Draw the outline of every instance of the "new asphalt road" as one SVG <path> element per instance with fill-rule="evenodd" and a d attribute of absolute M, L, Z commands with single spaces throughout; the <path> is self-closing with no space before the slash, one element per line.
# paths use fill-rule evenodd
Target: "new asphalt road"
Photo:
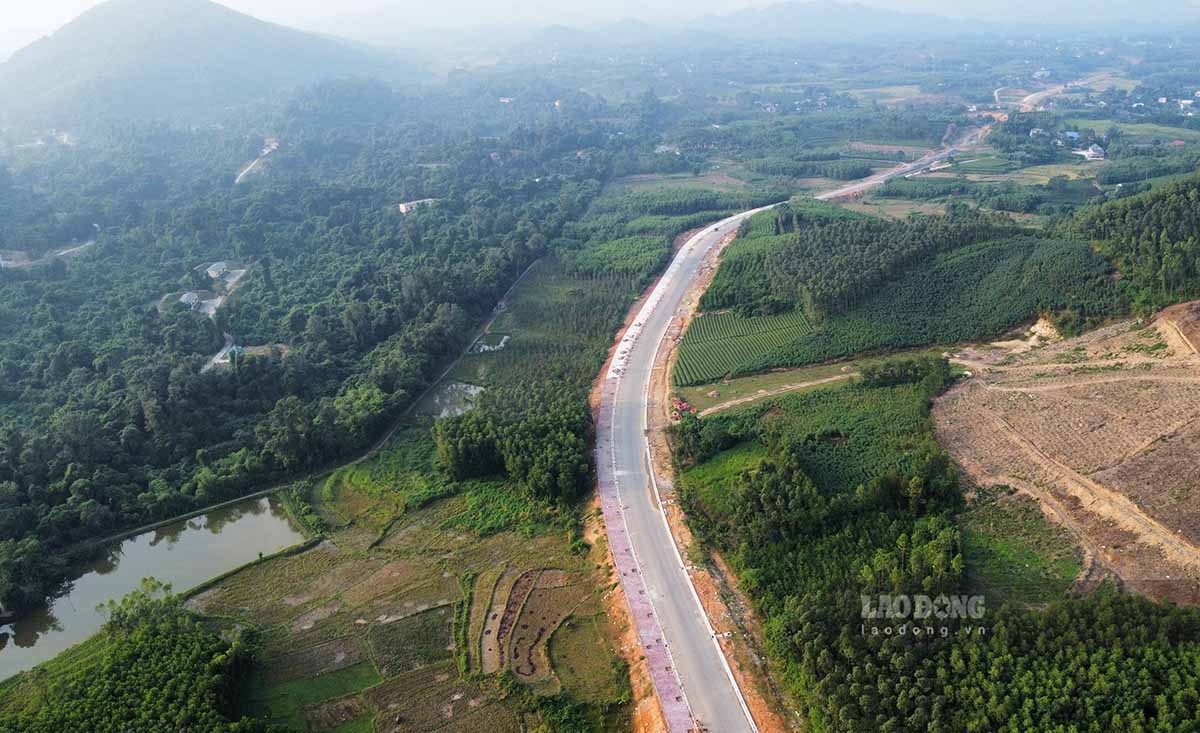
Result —
<path fill-rule="evenodd" d="M 649 463 L 649 451 L 646 439 L 648 393 L 655 357 L 675 313 L 699 270 L 706 254 L 753 212 L 745 212 L 710 226 L 690 239 L 680 250 L 622 340 L 604 382 L 596 457 L 603 504 L 619 503 L 618 512 L 605 512 L 614 555 L 639 633 L 670 730 L 682 733 L 696 723 L 715 733 L 742 733 L 756 730 L 693 587 L 665 519 Z M 626 540 L 632 551 L 628 556 L 620 551 Z"/>
<path fill-rule="evenodd" d="M 602 505 L 611 548 L 668 728 L 679 733 L 699 726 L 714 733 L 754 733 L 756 727 L 696 593 L 665 519 L 659 489 L 652 474 L 646 433 L 652 369 L 671 322 L 710 250 L 738 229 L 744 219 L 763 209 L 756 209 L 727 218 L 691 237 L 676 255 L 622 339 L 601 387 L 602 396 L 597 429 L 597 467 Z M 828 200 L 851 195 L 892 178 L 929 168 L 957 150 L 949 147 L 913 163 L 896 167 L 816 197 Z M 977 140 L 981 133 L 968 134 L 968 143 Z"/>

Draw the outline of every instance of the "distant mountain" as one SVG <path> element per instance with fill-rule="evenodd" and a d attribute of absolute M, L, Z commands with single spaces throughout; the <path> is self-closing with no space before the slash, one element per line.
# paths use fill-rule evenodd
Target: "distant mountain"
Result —
<path fill-rule="evenodd" d="M 760 8 L 749 8 L 726 15 L 710 16 L 685 24 L 692 29 L 728 36 L 752 38 L 791 38 L 796 40 L 855 41 L 869 38 L 894 37 L 897 41 L 965 32 L 977 33 L 985 29 L 979 24 L 932 15 L 898 11 L 851 2 L 845 3 L 820 0 L 814 2 L 783 2 Z"/>
<path fill-rule="evenodd" d="M 1122 34 L 1134 32 L 1194 32 L 1200 19 L 1200 3 L 1195 0 L 1085 0 L 1007 0 L 1003 2 L 989 2 L 965 3 L 960 0 L 865 0 L 884 7 L 894 6 L 912 8 L 917 4 L 925 12 L 956 18 L 978 20 L 1031 30 L 1039 29 L 1059 33 L 1084 30 Z"/>
<path fill-rule="evenodd" d="M 252 18 L 207 0 L 107 0 L 54 33 L 16 52 L 0 69 L 0 122 L 68 127 L 92 121 L 129 117 L 205 120 L 231 107 L 286 89 L 329 77 L 370 75 L 388 77 L 401 71 L 397 58 L 354 43 L 298 31 Z"/>

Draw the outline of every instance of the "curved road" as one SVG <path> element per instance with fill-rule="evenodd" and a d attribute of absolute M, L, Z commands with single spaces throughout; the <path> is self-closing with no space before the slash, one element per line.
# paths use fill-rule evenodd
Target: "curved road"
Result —
<path fill-rule="evenodd" d="M 601 503 L 610 546 L 668 729 L 673 733 L 703 728 L 714 733 L 755 733 L 757 729 L 702 607 L 670 531 L 650 464 L 647 428 L 650 381 L 656 357 L 674 317 L 708 253 L 745 220 L 768 206 L 738 214 L 711 225 L 689 239 L 676 255 L 621 340 L 601 386 L 601 400 L 597 423 L 597 470 Z M 924 170 L 961 149 L 956 146 L 940 150 L 910 164 L 901 165 L 815 197 L 825 200 L 851 196 L 889 179 Z M 963 146 L 975 143 L 987 132 L 985 128 L 968 134 Z"/>
<path fill-rule="evenodd" d="M 597 426 L 597 469 L 603 513 L 611 547 L 669 731 L 682 733 L 700 726 L 716 733 L 740 733 L 757 731 L 709 624 L 668 527 L 650 466 L 646 438 L 648 393 L 654 360 L 672 319 L 709 251 L 756 210 L 732 216 L 690 238 L 677 254 L 622 339 L 602 385 L 602 397 Z"/>

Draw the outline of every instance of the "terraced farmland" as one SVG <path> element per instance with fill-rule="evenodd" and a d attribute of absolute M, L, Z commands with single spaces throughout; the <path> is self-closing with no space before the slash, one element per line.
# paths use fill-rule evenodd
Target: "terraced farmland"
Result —
<path fill-rule="evenodd" d="M 739 366 L 764 353 L 813 331 L 813 327 L 801 311 L 796 310 L 778 315 L 745 318 L 732 312 L 701 315 L 692 322 L 681 343 L 673 377 L 676 386 L 691 386 L 717 380 L 732 372 Z"/>

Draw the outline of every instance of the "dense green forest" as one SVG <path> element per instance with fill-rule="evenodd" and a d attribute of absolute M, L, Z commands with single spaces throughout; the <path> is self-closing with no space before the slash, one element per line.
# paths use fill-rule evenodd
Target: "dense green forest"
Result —
<path fill-rule="evenodd" d="M 966 341 L 993 336 L 1039 314 L 1051 315 L 1062 329 L 1071 334 L 1128 308 L 1126 290 L 1112 279 L 1112 263 L 1080 239 L 1041 237 L 1015 225 L 1009 218 L 953 203 L 945 216 L 914 216 L 898 222 L 859 217 L 827 205 L 802 200 L 753 217 L 723 258 L 722 265 L 700 304 L 706 312 L 732 310 L 722 328 L 731 333 L 752 333 L 790 309 L 802 311 L 811 326 L 785 334 L 779 330 L 739 350 L 735 358 L 719 358 L 719 368 L 677 370 L 674 381 L 682 386 L 707 382 L 728 373 L 745 374 L 777 367 L 799 366 L 864 353 Z M 698 334 L 685 335 L 681 362 L 699 339 Z"/>
<path fill-rule="evenodd" d="M 301 91 L 267 116 L 236 128 L 179 129 L 162 122 L 114 128 L 73 145 L 54 141 L 11 153 L 0 186 L 0 207 L 20 215 L 0 221 L 1 248 L 22 249 L 33 263 L 0 271 L 0 506 L 0 604 L 21 609 L 54 591 L 73 559 L 95 538 L 239 495 L 337 462 L 366 449 L 459 352 L 502 294 L 533 263 L 544 257 L 572 279 L 606 284 L 568 307 L 587 314 L 585 357 L 560 343 L 537 369 L 526 363 L 487 395 L 479 415 L 444 424 L 442 436 L 478 421 L 492 425 L 486 439 L 456 455 L 444 440 L 445 466 L 454 478 L 505 473 L 539 497 L 569 500 L 585 490 L 591 477 L 590 418 L 583 396 L 603 350 L 631 297 L 665 261 L 672 236 L 728 213 L 777 200 L 782 194 L 748 188 L 734 194 L 682 188 L 598 196 L 608 180 L 630 173 L 677 172 L 690 158 L 654 152 L 661 126 L 671 124 L 653 96 L 618 106 L 549 85 L 537 91 L 570 101 L 570 111 L 547 121 L 539 108 L 507 109 L 434 127 L 459 101 L 494 92 L 478 79 L 458 78 L 439 91 L 426 91 L 416 112 L 412 95 L 371 81 L 324 82 Z M 282 141 L 258 172 L 235 184 L 236 172 L 261 153 L 264 135 L 268 129 Z M 226 297 L 212 317 L 179 301 L 185 291 Z M 203 272 L 214 261 L 245 270 L 235 288 Z M 227 336 L 242 348 L 226 368 L 209 366 Z M 67 258 L 52 254 L 85 239 L 95 242 Z M 402 214 L 398 202 L 432 199 Z M 514 343 L 510 353 L 546 347 Z"/>
<path fill-rule="evenodd" d="M 815 320 L 847 311 L 876 288 L 913 264 L 971 243 L 1016 232 L 1007 220 L 989 217 L 962 207 L 943 217 L 917 217 L 898 224 L 873 220 L 821 223 L 800 227 L 784 246 L 770 253 L 762 265 L 767 272 L 771 295 L 791 302 Z"/>
<path fill-rule="evenodd" d="M 966 592 L 962 539 L 956 516 L 962 502 L 955 466 L 934 440 L 928 402 L 950 378 L 945 360 L 905 358 L 868 369 L 856 385 L 776 399 L 733 414 L 686 419 L 672 431 L 677 460 L 688 469 L 681 483 L 681 500 L 702 539 L 722 549 L 766 623 L 767 644 L 781 678 L 814 730 L 1042 731 L 1199 730 L 1197 686 L 1192 671 L 1200 659 L 1200 614 L 1103 589 L 1088 598 L 1056 601 L 1046 609 L 985 605 L 981 619 L 875 621 L 863 618 L 861 597 L 895 593 L 958 594 Z M 871 633 L 871 624 L 908 627 L 905 634 Z M 928 636 L 913 635 L 913 628 L 929 626 Z"/>
<path fill-rule="evenodd" d="M 988 240 L 943 253 L 900 274 L 885 288 L 879 289 L 845 311 L 827 318 L 818 329 L 739 367 L 740 372 L 754 372 L 770 366 L 797 366 L 860 353 L 975 340 L 997 335 L 1041 313 L 1055 314 L 1057 324 L 1070 333 L 1122 309 L 1122 295 L 1111 279 L 1109 263 L 1083 242 L 1025 236 Z"/>
<path fill-rule="evenodd" d="M 1124 276 L 1121 284 L 1139 311 L 1148 312 L 1164 305 L 1200 296 L 1200 178 L 1193 177 L 1147 193 L 1111 203 L 1087 213 L 1079 219 L 1075 227 L 1079 233 L 1099 242 L 1100 249 L 1109 257 Z"/>
<path fill-rule="evenodd" d="M 103 633 L 77 647 L 33 676 L 16 676 L 0 687 L 0 730 L 9 733 L 59 733 L 66 731 L 122 732 L 127 731 L 187 731 L 197 733 L 267 733 L 268 727 L 254 719 L 231 720 L 227 715 L 235 708 L 239 685 L 253 660 L 253 642 L 237 634 L 229 641 L 182 607 L 182 601 L 167 588 L 147 579 L 139 590 L 118 601 L 111 601 L 105 610 L 108 617 Z"/>
<path fill-rule="evenodd" d="M 831 226 L 864 218 L 841 207 L 809 199 L 798 198 L 752 217 L 744 223 L 738 237 L 722 253 L 721 265 L 712 282 L 701 297 L 700 308 L 704 311 L 735 310 L 743 315 L 768 314 L 793 307 L 796 299 L 772 292 L 772 284 L 768 274 L 767 258 L 776 250 L 790 242 L 792 234 L 801 229 L 816 225 L 826 224 Z"/>
<path fill-rule="evenodd" d="M 263 172 L 235 185 L 232 177 L 262 142 L 251 135 L 136 126 L 78 145 L 48 145 L 15 158 L 3 201 L 27 215 L 6 225 L 5 237 L 22 241 L 33 231 L 56 250 L 46 211 L 67 210 L 98 226 L 94 245 L 73 256 L 0 271 L 0 545 L 0 602 L 11 608 L 34 603 L 53 590 L 82 541 L 232 497 L 363 450 L 432 379 L 521 272 L 542 255 L 562 251 L 580 271 L 611 268 L 605 251 L 570 254 L 582 244 L 632 236 L 608 247 L 633 270 L 631 288 L 663 261 L 669 237 L 712 209 L 733 210 L 761 196 L 633 196 L 597 211 L 592 230 L 579 232 L 577 221 L 618 166 L 657 166 L 654 155 L 640 157 L 637 109 L 615 110 L 609 128 L 592 123 L 528 126 L 516 119 L 505 136 L 491 137 L 412 125 L 406 99 L 380 83 L 323 83 L 298 95 L 269 126 L 288 131 Z M 180 292 L 224 288 L 202 272 L 203 266 L 224 260 L 248 271 L 212 319 L 178 301 Z M 591 471 L 585 457 L 586 416 L 576 402 L 567 425 L 576 484 Z M 206 367 L 222 344 L 222 333 L 262 352 L 237 357 L 229 368 Z M 402 215 L 395 204 L 423 197 L 437 200 Z M 22 207 L 22 198 L 55 196 L 40 207 Z M 556 422 L 534 430 L 527 442 L 562 426 Z M 161 180 L 151 195 L 138 186 Z"/>

